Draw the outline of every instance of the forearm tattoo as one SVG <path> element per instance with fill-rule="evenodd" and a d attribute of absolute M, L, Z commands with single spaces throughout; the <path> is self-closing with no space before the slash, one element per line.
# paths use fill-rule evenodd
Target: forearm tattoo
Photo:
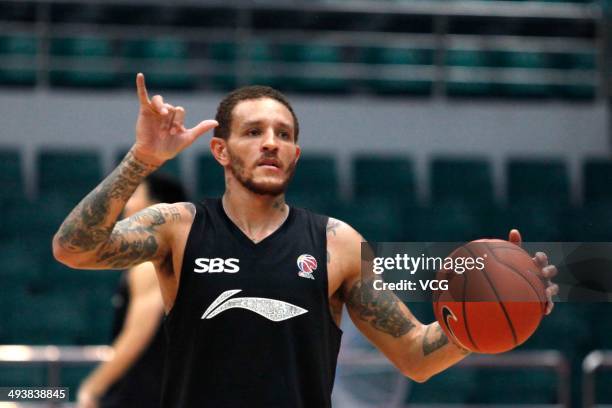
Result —
<path fill-rule="evenodd" d="M 108 241 L 104 243 L 96 253 L 96 262 L 107 265 L 112 268 L 125 268 L 152 259 L 157 253 L 159 246 L 156 236 L 156 229 L 167 222 L 180 219 L 180 213 L 176 206 L 168 204 L 160 204 L 143 210 L 135 215 L 117 223 Z"/>
<path fill-rule="evenodd" d="M 348 294 L 346 301 L 347 307 L 351 310 L 362 320 L 370 323 L 373 328 L 386 333 L 396 338 L 403 336 L 415 327 L 415 324 L 405 316 L 400 307 L 400 301 L 394 293 L 390 291 L 377 291 L 367 282 L 359 281 L 353 285 Z"/>
<path fill-rule="evenodd" d="M 136 159 L 130 151 L 115 170 L 77 205 L 64 221 L 59 230 L 57 238 L 60 245 L 65 249 L 72 252 L 86 252 L 94 250 L 102 243 L 107 241 L 113 229 L 118 214 L 143 179 L 156 168 Z M 113 203 L 117 213 L 111 218 L 111 207 Z"/>
<path fill-rule="evenodd" d="M 439 325 L 436 324 L 427 326 L 423 339 L 422 347 L 424 356 L 426 356 L 441 348 L 450 342 L 449 341 L 446 335 Z"/>

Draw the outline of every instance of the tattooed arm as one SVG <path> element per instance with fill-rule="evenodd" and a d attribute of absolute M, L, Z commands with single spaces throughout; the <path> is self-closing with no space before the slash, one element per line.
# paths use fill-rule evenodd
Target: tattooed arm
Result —
<path fill-rule="evenodd" d="M 330 218 L 327 231 L 329 264 L 328 268 L 332 283 L 334 276 L 339 276 L 341 281 L 339 291 L 340 297 L 347 307 L 350 317 L 358 329 L 397 366 L 403 374 L 418 382 L 422 382 L 458 362 L 469 353 L 449 341 L 437 322 L 425 325 L 418 321 L 403 302 L 392 291 L 374 290 L 372 276 L 362 276 L 362 266 L 361 243 L 363 239 L 357 232 L 345 223 Z"/>
<path fill-rule="evenodd" d="M 89 269 L 126 268 L 147 261 L 157 262 L 166 259 L 172 239 L 173 225 L 181 221 L 191 222 L 195 210 L 191 204 L 159 204 L 146 209 L 126 220 L 116 223 L 118 217 L 129 198 L 143 179 L 154 170 L 189 146 L 200 136 L 218 124 L 212 120 L 204 121 L 189 130 L 183 124 L 185 113 L 183 108 L 170 105 L 158 94 L 149 100 L 143 74 L 138 74 L 136 82 L 140 106 L 136 127 L 136 139 L 132 148 L 116 169 L 97 187 L 84 198 L 67 217 L 53 239 L 53 252 L 56 259 L 70 267 Z"/>
<path fill-rule="evenodd" d="M 131 149 L 117 168 L 76 206 L 61 225 L 53 240 L 53 249 L 55 258 L 68 266 L 85 269 L 118 269 L 130 267 L 146 261 L 157 261 L 165 258 L 168 252 L 169 225 L 186 218 L 194 211 L 192 204 L 185 203 L 169 204 L 158 204 L 145 209 L 133 216 L 116 223 L 118 217 L 129 198 L 143 179 L 157 167 L 138 160 Z"/>

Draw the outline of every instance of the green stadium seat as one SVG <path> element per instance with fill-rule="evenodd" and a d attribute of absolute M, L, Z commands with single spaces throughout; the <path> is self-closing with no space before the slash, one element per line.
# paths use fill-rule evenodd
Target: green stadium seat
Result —
<path fill-rule="evenodd" d="M 595 52 L 584 52 L 582 53 L 560 53 L 550 54 L 551 63 L 555 68 L 562 69 L 571 69 L 592 70 L 596 70 L 596 56 Z"/>
<path fill-rule="evenodd" d="M 400 241 L 403 237 L 403 209 L 400 203 L 380 198 L 368 197 L 351 202 L 336 202 L 330 209 L 329 215 L 346 222 L 358 231 L 367 241 L 380 242 Z"/>
<path fill-rule="evenodd" d="M 564 240 L 571 242 L 579 241 L 594 242 L 612 242 L 612 203 L 597 203 L 586 205 L 582 208 L 575 208 L 567 210 L 566 215 L 562 224 Z"/>
<path fill-rule="evenodd" d="M 23 200 L 25 196 L 24 187 L 24 181 L 22 173 L 20 152 L 16 149 L 2 149 L 0 152 L 0 204 L 8 202 Z"/>
<path fill-rule="evenodd" d="M 12 34 L 8 35 L 0 35 L 0 57 L 3 63 L 0 67 L 0 84 L 15 85 L 25 86 L 26 85 L 34 85 L 36 82 L 36 57 L 38 46 L 38 40 L 34 35 L 24 34 Z"/>
<path fill-rule="evenodd" d="M 480 226 L 479 220 L 473 207 L 467 206 L 463 203 L 457 202 L 446 202 L 414 213 L 414 218 L 407 223 L 405 233 L 412 241 L 439 242 L 460 242 L 469 241 L 480 238 L 479 233 Z"/>
<path fill-rule="evenodd" d="M 208 50 L 210 58 L 216 61 L 231 62 L 236 61 L 239 57 L 239 45 L 233 42 L 217 42 L 209 44 Z"/>
<path fill-rule="evenodd" d="M 476 80 L 472 81 L 464 81 L 451 79 L 446 84 L 446 92 L 448 96 L 455 97 L 472 97 L 493 96 L 498 94 L 498 85 L 489 82 L 485 82 Z"/>
<path fill-rule="evenodd" d="M 247 75 L 246 81 L 250 84 L 264 85 L 276 87 L 282 82 L 278 76 L 270 72 L 267 68 L 269 63 L 276 59 L 273 48 L 269 43 L 259 40 L 253 40 L 246 45 L 244 52 L 247 54 L 243 56 L 249 64 L 249 69 L 243 74 Z M 239 63 L 241 57 L 239 44 L 232 42 L 216 42 L 209 45 L 209 56 L 216 62 L 221 63 L 232 64 Z M 213 75 L 214 87 L 226 90 L 232 90 L 237 87 L 237 66 L 228 64 L 228 68 L 223 73 Z"/>
<path fill-rule="evenodd" d="M 37 156 L 38 191 L 41 198 L 56 195 L 64 196 L 69 201 L 78 201 L 95 188 L 102 178 L 102 171 L 101 160 L 97 151 L 85 150 L 76 150 L 72 151 L 62 150 L 49 150 L 40 151 Z"/>
<path fill-rule="evenodd" d="M 514 83 L 506 83 L 498 85 L 498 93 L 506 97 L 515 98 L 543 98 L 552 96 L 555 89 L 554 85 L 543 83 L 521 83 L 518 82 Z"/>
<path fill-rule="evenodd" d="M 188 61 L 189 53 L 189 46 L 185 41 L 171 37 L 128 41 L 123 44 L 123 55 L 128 58 L 133 62 L 132 67 L 137 70 L 144 72 L 147 81 L 147 85 L 152 88 L 173 89 L 192 89 L 196 84 L 196 77 L 187 71 L 185 65 Z"/>
<path fill-rule="evenodd" d="M 540 52 L 500 51 L 499 56 L 500 66 L 508 68 L 539 69 L 550 68 L 553 63 L 549 54 Z M 550 96 L 553 89 L 550 85 L 545 83 L 519 82 L 506 83 L 501 86 L 501 93 L 506 96 L 523 98 L 538 97 L 546 97 Z"/>
<path fill-rule="evenodd" d="M 488 238 L 507 239 L 509 233 L 512 228 L 514 228 L 512 221 L 507 209 L 494 206 L 480 208 L 477 213 L 477 217 L 479 224 L 478 235 L 483 238 Z"/>
<path fill-rule="evenodd" d="M 376 47 L 367 47 L 362 50 L 364 62 L 372 64 L 386 64 L 409 65 L 433 65 L 434 61 L 434 50 L 425 48 Z"/>
<path fill-rule="evenodd" d="M 342 75 L 337 74 L 338 69 L 328 70 L 326 74 L 315 74 L 311 75 L 310 72 L 334 64 L 339 64 L 343 62 L 342 51 L 340 47 L 323 44 L 285 44 L 280 46 L 280 54 L 283 61 L 293 63 L 299 63 L 302 68 L 312 68 L 310 69 L 304 69 L 298 74 L 284 77 L 281 86 L 288 89 L 303 92 L 343 93 L 349 90 L 350 81 Z"/>
<path fill-rule="evenodd" d="M 425 49 L 389 47 L 367 47 L 362 52 L 363 56 L 362 61 L 369 64 L 402 65 L 433 65 L 434 54 L 434 50 L 430 49 Z M 425 79 L 399 79 L 375 78 L 366 80 L 366 85 L 377 93 L 386 94 L 430 95 L 432 91 L 433 81 Z"/>
<path fill-rule="evenodd" d="M 450 49 L 446 51 L 445 62 L 449 68 L 450 76 L 446 84 L 446 92 L 449 96 L 456 97 L 470 97 L 489 96 L 493 95 L 496 91 L 495 85 L 488 81 L 483 81 L 479 79 L 457 79 L 452 76 L 453 67 L 468 68 L 494 67 L 497 63 L 495 52 L 481 50 L 459 49 Z"/>
<path fill-rule="evenodd" d="M 196 177 L 197 183 L 196 190 L 198 199 L 201 199 L 205 197 L 219 197 L 225 192 L 225 184 L 224 169 L 216 160 L 212 155 L 204 153 L 197 156 L 196 161 Z"/>
<path fill-rule="evenodd" d="M 72 208 L 78 203 L 79 197 L 69 194 L 67 198 L 62 192 L 48 196 L 41 201 L 32 202 L 26 200 L 15 202 L 5 208 L 5 214 L 0 224 L 3 228 L 2 237 L 6 240 L 12 240 L 21 244 L 26 243 L 31 246 L 27 248 L 33 257 L 42 254 L 51 252 L 50 242 L 52 235 L 59 227 Z"/>
<path fill-rule="evenodd" d="M 0 279 L 7 288 L 9 287 L 8 282 L 19 284 L 23 284 L 27 286 L 34 283 L 41 277 L 42 268 L 38 258 L 34 255 L 32 250 L 22 242 L 17 240 L 4 243 L 0 246 Z M 50 242 L 45 242 L 46 246 L 50 246 Z"/>
<path fill-rule="evenodd" d="M 237 83 L 235 63 L 239 58 L 239 45 L 233 42 L 217 42 L 209 44 L 208 55 L 214 62 L 218 63 L 227 64 L 227 69 L 222 69 L 222 73 L 217 74 L 213 74 L 211 78 L 213 83 L 212 87 L 216 89 L 231 90 L 236 87 Z"/>
<path fill-rule="evenodd" d="M 335 202 L 338 197 L 338 178 L 335 160 L 332 156 L 312 154 L 300 158 L 296 168 L 295 174 L 289 188 L 287 202 L 291 205 L 301 206 L 305 203 L 312 203 L 314 197 L 318 203 L 319 197 L 329 203 Z M 306 204 L 305 208 L 310 208 Z"/>
<path fill-rule="evenodd" d="M 510 222 L 511 228 L 516 228 L 521 232 L 523 240 L 528 241 L 534 241 L 547 242 L 560 241 L 563 235 L 560 224 L 564 213 L 564 209 L 544 202 L 533 201 L 531 202 L 523 202 L 509 207 L 507 220 Z"/>
<path fill-rule="evenodd" d="M 612 204 L 612 160 L 608 159 L 588 159 L 583 164 L 583 174 L 582 174 L 584 193 L 584 200 L 585 204 L 593 204 L 603 202 Z"/>
<path fill-rule="evenodd" d="M 252 67 L 249 73 L 249 83 L 252 84 L 265 85 L 273 87 L 278 87 L 282 86 L 282 79 L 270 72 L 267 68 L 269 63 L 276 59 L 275 48 L 269 43 L 262 41 L 254 41 L 248 45 L 248 55 L 249 63 Z"/>
<path fill-rule="evenodd" d="M 353 169 L 354 191 L 356 199 L 369 198 L 383 198 L 392 199 L 408 205 L 416 203 L 416 189 L 415 176 L 412 161 L 407 157 L 390 155 L 388 156 L 380 156 L 365 155 L 357 156 L 353 161 Z"/>
<path fill-rule="evenodd" d="M 558 206 L 566 206 L 569 202 L 569 177 L 567 171 L 566 164 L 561 160 L 552 158 L 550 159 L 517 159 L 511 160 L 507 163 L 508 197 L 508 201 L 510 205 L 529 202 L 541 202 L 553 207 Z"/>
<path fill-rule="evenodd" d="M 492 51 L 461 49 L 449 49 L 446 53 L 445 60 L 447 66 L 454 67 L 492 67 L 497 66 L 497 53 Z"/>
<path fill-rule="evenodd" d="M 577 53 L 571 54 L 570 60 L 571 62 L 571 68 L 576 69 L 591 70 L 595 70 L 597 67 L 597 56 L 595 52 L 588 52 L 584 53 Z"/>
<path fill-rule="evenodd" d="M 594 99 L 596 96 L 596 89 L 595 85 L 587 84 L 564 84 L 562 85 L 556 85 L 552 87 L 555 95 L 560 98 L 579 101 L 584 100 L 586 101 Z"/>
<path fill-rule="evenodd" d="M 448 158 L 440 157 L 433 159 L 430 163 L 431 191 L 432 201 L 438 204 L 446 202 L 460 202 L 475 206 L 489 206 L 494 202 L 492 173 L 490 164 L 486 159 L 474 158 Z"/>
<path fill-rule="evenodd" d="M 58 64 L 62 64 L 50 71 L 50 81 L 52 85 L 83 87 L 111 87 L 117 85 L 118 75 L 111 60 L 114 54 L 113 45 L 110 39 L 94 36 L 80 36 L 82 37 L 52 38 L 50 45 L 50 50 L 52 67 Z"/>
<path fill-rule="evenodd" d="M 78 300 L 65 294 L 43 294 L 39 295 L 31 295 L 21 307 L 19 318 L 14 321 L 15 340 L 20 344 L 74 344 L 80 336 L 85 335 L 87 317 L 81 308 Z"/>
<path fill-rule="evenodd" d="M 509 51 L 508 51 L 498 51 L 497 53 L 499 60 L 501 66 L 511 68 L 530 68 L 541 69 L 550 67 L 552 63 L 550 55 L 546 53 L 540 52 Z"/>

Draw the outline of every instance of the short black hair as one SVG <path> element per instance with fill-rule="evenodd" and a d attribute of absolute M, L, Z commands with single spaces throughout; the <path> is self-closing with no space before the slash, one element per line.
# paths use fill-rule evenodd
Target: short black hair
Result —
<path fill-rule="evenodd" d="M 299 125 L 297 117 L 289 101 L 282 93 L 275 89 L 268 86 L 256 85 L 252 85 L 239 88 L 228 94 L 220 103 L 218 107 L 215 119 L 219 124 L 214 130 L 214 137 L 221 138 L 227 140 L 231 132 L 232 121 L 233 117 L 233 111 L 236 105 L 241 102 L 247 100 L 255 100 L 265 98 L 273 99 L 284 105 L 290 112 L 293 118 L 294 124 L 294 139 L 297 143 L 299 132 Z"/>
<path fill-rule="evenodd" d="M 182 184 L 176 178 L 164 173 L 151 173 L 144 181 L 148 189 L 149 197 L 151 200 L 157 203 L 172 203 L 188 201 L 188 197 Z"/>

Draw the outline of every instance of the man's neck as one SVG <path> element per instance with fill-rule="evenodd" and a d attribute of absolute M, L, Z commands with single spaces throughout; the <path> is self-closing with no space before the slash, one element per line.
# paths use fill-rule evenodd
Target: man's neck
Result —
<path fill-rule="evenodd" d="M 241 186 L 232 186 L 227 188 L 222 198 L 223 207 L 227 215 L 238 228 L 254 242 L 258 242 L 264 239 L 278 229 L 286 219 L 288 215 L 289 209 L 285 202 L 284 194 L 276 196 L 264 195 L 256 194 Z"/>

